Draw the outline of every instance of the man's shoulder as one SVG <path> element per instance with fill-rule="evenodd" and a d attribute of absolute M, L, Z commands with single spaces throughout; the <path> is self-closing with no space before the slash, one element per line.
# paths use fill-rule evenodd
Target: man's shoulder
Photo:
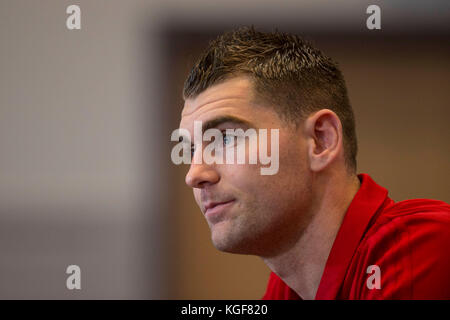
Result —
<path fill-rule="evenodd" d="M 374 265 L 380 267 L 384 288 L 376 294 L 370 290 L 361 296 L 368 297 L 377 296 L 385 298 L 418 298 L 422 299 L 450 297 L 449 292 L 450 281 L 448 273 L 450 266 L 450 259 L 446 252 L 450 244 L 450 206 L 446 203 L 441 201 L 425 199 L 414 199 L 388 204 L 382 211 L 368 229 L 361 242 L 355 257 L 356 264 L 361 268 Z"/>
<path fill-rule="evenodd" d="M 414 219 L 418 217 L 422 214 L 427 215 L 431 218 L 442 218 L 445 220 L 450 217 L 450 205 L 445 202 L 437 200 L 429 199 L 411 199 L 398 202 L 394 202 L 385 208 L 382 213 L 381 217 L 391 220 L 397 218 L 403 218 Z"/>
<path fill-rule="evenodd" d="M 389 204 L 378 214 L 364 236 L 365 242 L 369 245 L 374 245 L 379 242 L 386 246 L 386 242 L 398 242 L 399 238 L 404 239 L 405 237 L 409 239 L 420 236 L 421 237 L 425 236 L 430 240 L 434 239 L 442 241 L 445 236 L 445 240 L 449 240 L 450 232 L 450 205 L 442 201 L 429 199 L 411 199 Z"/>

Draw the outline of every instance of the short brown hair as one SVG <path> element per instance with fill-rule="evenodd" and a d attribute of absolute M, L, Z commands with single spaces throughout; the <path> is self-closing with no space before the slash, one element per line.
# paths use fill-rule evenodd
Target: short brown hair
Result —
<path fill-rule="evenodd" d="M 321 109 L 327 108 L 334 111 L 341 120 L 344 138 L 344 147 L 347 166 L 356 172 L 356 165 L 357 143 L 353 110 L 349 101 L 343 76 L 338 67 L 337 63 L 297 35 L 289 34 L 276 31 L 269 33 L 257 31 L 252 27 L 242 27 L 221 35 L 211 42 L 192 68 L 184 85 L 183 95 L 184 99 L 193 98 L 211 86 L 235 76 L 247 75 L 252 79 L 257 95 L 272 104 L 280 116 L 297 125 L 311 113 Z"/>

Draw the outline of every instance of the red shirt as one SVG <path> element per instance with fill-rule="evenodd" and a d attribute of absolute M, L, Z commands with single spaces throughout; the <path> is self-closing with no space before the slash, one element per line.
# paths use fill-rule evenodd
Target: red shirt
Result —
<path fill-rule="evenodd" d="M 388 191 L 374 182 L 367 174 L 358 175 L 361 185 L 347 211 L 328 257 L 315 299 L 450 299 L 450 205 L 441 201 L 422 199 L 407 200 L 396 203 L 388 197 Z M 263 299 L 271 300 L 301 299 L 298 295 L 283 282 L 273 271 L 270 276 L 266 292 Z M 367 270 L 369 266 L 379 266 L 378 276 L 380 288 L 374 287 L 377 271 Z"/>

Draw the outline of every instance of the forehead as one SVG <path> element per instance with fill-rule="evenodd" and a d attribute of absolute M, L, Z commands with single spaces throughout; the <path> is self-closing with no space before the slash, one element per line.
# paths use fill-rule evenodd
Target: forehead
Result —
<path fill-rule="evenodd" d="M 246 78 L 241 77 L 230 79 L 212 86 L 201 93 L 193 99 L 186 99 L 182 113 L 182 117 L 187 117 L 194 113 L 216 107 L 226 100 L 243 100 L 250 101 L 253 93 L 251 82 Z"/>
<path fill-rule="evenodd" d="M 189 130 L 193 125 L 193 121 L 205 121 L 218 116 L 229 115 L 241 117 L 254 120 L 256 115 L 266 112 L 270 112 L 270 108 L 262 111 L 260 105 L 256 105 L 254 92 L 252 83 L 248 78 L 242 77 L 233 78 L 212 86 L 201 93 L 193 99 L 186 99 L 181 117 L 180 127 L 185 128 Z"/>

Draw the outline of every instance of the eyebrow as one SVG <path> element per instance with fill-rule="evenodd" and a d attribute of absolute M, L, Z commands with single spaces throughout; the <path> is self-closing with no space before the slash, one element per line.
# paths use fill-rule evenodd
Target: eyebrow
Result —
<path fill-rule="evenodd" d="M 204 122 L 202 125 L 202 132 L 203 132 L 209 129 L 217 127 L 222 124 L 227 123 L 231 123 L 241 125 L 248 127 L 254 127 L 254 125 L 248 121 L 235 116 L 227 115 L 223 116 L 220 116 Z"/>
<path fill-rule="evenodd" d="M 251 128 L 255 126 L 250 122 L 241 118 L 235 116 L 229 115 L 223 115 L 225 116 L 220 116 L 209 120 L 202 123 L 202 133 L 209 129 L 215 128 L 222 124 L 227 123 L 231 123 L 244 126 Z M 185 137 L 188 142 L 191 139 L 187 139 L 188 138 L 183 136 L 179 138 L 179 142 L 185 141 Z"/>

